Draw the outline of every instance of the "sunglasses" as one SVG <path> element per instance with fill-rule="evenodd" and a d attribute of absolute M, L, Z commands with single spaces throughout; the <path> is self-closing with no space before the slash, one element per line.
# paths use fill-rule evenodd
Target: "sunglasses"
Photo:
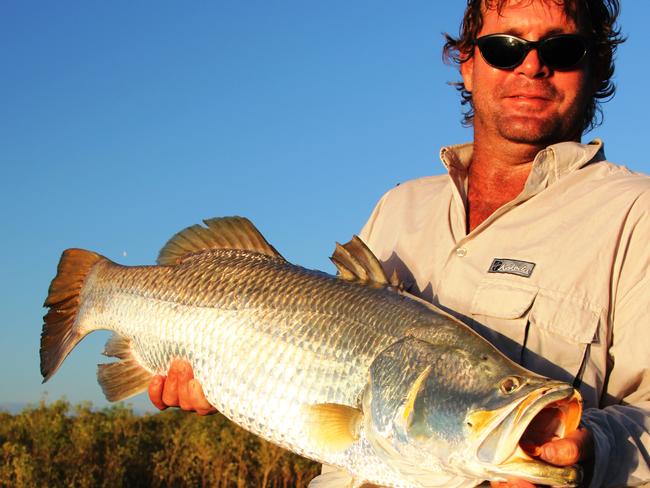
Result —
<path fill-rule="evenodd" d="M 478 38 L 474 42 L 478 47 L 484 60 L 493 67 L 504 70 L 510 70 L 520 65 L 532 49 L 537 49 L 540 60 L 549 68 L 555 70 L 570 70 L 576 67 L 588 52 L 588 44 L 584 38 L 576 34 L 567 34 L 553 35 L 537 41 L 529 41 L 510 34 L 490 34 Z"/>

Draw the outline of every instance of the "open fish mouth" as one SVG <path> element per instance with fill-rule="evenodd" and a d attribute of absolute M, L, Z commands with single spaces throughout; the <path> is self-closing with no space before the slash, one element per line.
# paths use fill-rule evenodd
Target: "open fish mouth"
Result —
<path fill-rule="evenodd" d="M 505 477 L 519 477 L 535 483 L 569 486 L 579 484 L 581 476 L 580 468 L 574 466 L 566 467 L 553 466 L 539 459 L 542 445 L 547 442 L 566 437 L 578 428 L 582 411 L 582 400 L 580 394 L 567 384 L 554 382 L 532 392 L 513 405 L 496 413 L 486 427 L 487 434 L 479 445 L 477 455 L 479 460 L 496 466 L 496 472 Z"/>

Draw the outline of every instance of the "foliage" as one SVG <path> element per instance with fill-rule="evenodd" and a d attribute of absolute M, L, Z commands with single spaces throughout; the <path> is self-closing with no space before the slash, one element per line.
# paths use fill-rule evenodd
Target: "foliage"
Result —
<path fill-rule="evenodd" d="M 0 411 L 0 487 L 50 486 L 55 487 L 122 487 L 141 486 L 164 487 L 244 487 L 255 486 L 273 488 L 304 487 L 319 471 L 318 464 L 299 457 L 248 433 L 218 414 L 204 417 L 173 410 L 153 415 L 136 415 L 130 408 L 120 405 L 94 411 L 89 403 L 72 406 L 63 399 L 47 405 L 42 400 L 38 406 L 30 407 L 15 415 Z"/>

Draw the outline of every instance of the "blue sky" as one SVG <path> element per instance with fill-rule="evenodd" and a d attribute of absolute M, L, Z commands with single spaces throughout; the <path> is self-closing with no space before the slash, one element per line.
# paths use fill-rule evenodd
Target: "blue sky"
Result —
<path fill-rule="evenodd" d="M 107 332 L 95 332 L 81 343 L 50 382 L 41 386 L 38 353 L 43 301 L 61 252 L 70 246 L 91 249 L 123 264 L 152 264 L 161 246 L 177 231 L 204 218 L 228 215 L 247 215 L 289 261 L 332 272 L 328 257 L 336 240 L 345 241 L 361 227 L 381 193 L 403 180 L 443 172 L 437 156 L 440 146 L 471 140 L 471 130 L 461 128 L 459 98 L 447 82 L 459 78 L 455 70 L 441 63 L 442 31 L 457 33 L 464 2 L 339 0 L 270 2 L 257 0 L 244 2 L 6 1 L 0 5 L 0 41 L 3 70 L 0 79 L 0 209 L 3 228 L 0 248 L 5 259 L 0 278 L 2 320 L 0 324 L 0 403 L 35 402 L 43 396 L 106 405 L 94 375 Z M 624 0 L 621 23 L 629 41 L 619 49 L 616 77 L 620 93 L 605 106 L 605 124 L 584 138 L 603 137 L 609 159 L 638 171 L 650 172 L 650 159 L 644 152 L 647 79 L 646 21 L 650 16 L 649 2 Z M 140 409 L 149 404 L 142 396 L 130 402 Z"/>

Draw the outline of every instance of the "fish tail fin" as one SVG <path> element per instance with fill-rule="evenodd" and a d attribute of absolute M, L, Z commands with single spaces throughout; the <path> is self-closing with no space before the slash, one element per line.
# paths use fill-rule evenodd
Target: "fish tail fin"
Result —
<path fill-rule="evenodd" d="M 82 331 L 75 325 L 80 302 L 80 293 L 88 275 L 96 264 L 107 259 L 96 253 L 80 249 L 67 249 L 62 255 L 57 268 L 57 274 L 50 285 L 47 297 L 44 304 L 49 310 L 45 316 L 41 335 L 40 354 L 40 367 L 44 383 L 55 373 L 63 361 L 76 345 L 89 331 Z"/>

